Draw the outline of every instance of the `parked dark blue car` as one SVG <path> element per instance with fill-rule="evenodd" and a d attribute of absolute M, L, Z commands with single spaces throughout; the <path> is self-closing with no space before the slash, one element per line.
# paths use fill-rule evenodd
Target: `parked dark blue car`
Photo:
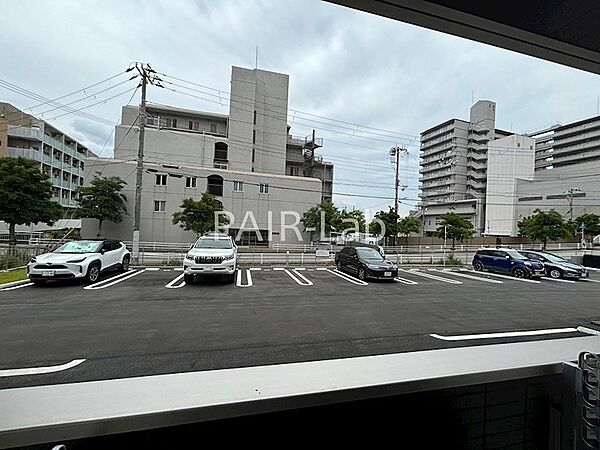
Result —
<path fill-rule="evenodd" d="M 538 261 L 530 260 L 515 250 L 511 249 L 481 249 L 476 252 L 472 263 L 474 270 L 479 271 L 487 270 L 493 272 L 511 274 L 518 278 L 539 278 L 545 275 L 545 269 L 543 264 Z"/>

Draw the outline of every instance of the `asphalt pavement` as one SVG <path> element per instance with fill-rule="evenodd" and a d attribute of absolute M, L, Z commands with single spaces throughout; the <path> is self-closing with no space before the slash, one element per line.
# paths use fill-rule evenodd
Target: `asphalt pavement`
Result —
<path fill-rule="evenodd" d="M 123 275 L 111 274 L 95 285 L 67 282 L 53 283 L 40 287 L 26 283 L 0 288 L 0 389 L 36 385 L 97 380 L 125 377 L 404 352 L 468 345 L 482 345 L 523 340 L 561 338 L 581 335 L 577 328 L 600 318 L 600 272 L 594 272 L 590 281 L 557 281 L 546 279 L 535 282 L 461 270 L 422 269 L 401 271 L 398 280 L 361 282 L 332 268 L 242 268 L 235 283 L 212 279 L 185 286 L 181 272 L 173 269 L 135 269 Z"/>

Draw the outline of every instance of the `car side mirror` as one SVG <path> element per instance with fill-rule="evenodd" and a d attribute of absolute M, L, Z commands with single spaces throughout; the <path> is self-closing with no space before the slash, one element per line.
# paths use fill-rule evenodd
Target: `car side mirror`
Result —
<path fill-rule="evenodd" d="M 102 248 L 100 251 L 100 252 L 103 256 L 106 252 L 106 249 Z"/>

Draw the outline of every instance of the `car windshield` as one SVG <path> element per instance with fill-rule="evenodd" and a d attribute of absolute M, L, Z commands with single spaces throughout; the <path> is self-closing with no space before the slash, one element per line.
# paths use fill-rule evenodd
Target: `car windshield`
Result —
<path fill-rule="evenodd" d="M 543 253 L 542 255 L 550 261 L 552 262 L 561 263 L 568 262 L 567 260 L 559 256 L 549 253 Z"/>
<path fill-rule="evenodd" d="M 76 254 L 91 253 L 98 252 L 102 246 L 102 242 L 94 241 L 72 241 L 64 244 L 55 250 L 53 253 L 68 254 Z"/>
<path fill-rule="evenodd" d="M 378 251 L 370 248 L 357 248 L 357 253 L 360 259 L 378 260 L 382 260 L 384 259 Z"/>
<path fill-rule="evenodd" d="M 231 241 L 228 239 L 200 239 L 195 243 L 195 248 L 214 249 L 231 249 L 232 247 Z"/>
<path fill-rule="evenodd" d="M 514 250 L 505 250 L 507 254 L 513 258 L 514 259 L 528 259 L 527 257 L 518 252 Z"/>

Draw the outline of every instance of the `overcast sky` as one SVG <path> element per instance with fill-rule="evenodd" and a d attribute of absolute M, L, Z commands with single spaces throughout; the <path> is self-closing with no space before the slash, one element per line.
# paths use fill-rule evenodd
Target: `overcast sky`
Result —
<path fill-rule="evenodd" d="M 418 170 L 418 133 L 449 118 L 467 119 L 472 100 L 485 99 L 497 102 L 496 127 L 523 133 L 559 122 L 566 123 L 596 115 L 600 85 L 598 76 L 474 42 L 315 0 L 99 1 L 39 1 L 3 0 L 0 23 L 3 57 L 0 66 L 0 78 L 47 98 L 57 98 L 123 71 L 131 61 L 150 62 L 155 70 L 228 92 L 232 65 L 252 68 L 255 64 L 255 49 L 259 47 L 258 67 L 290 75 L 289 108 L 358 125 L 354 126 L 338 122 L 317 123 L 307 118 L 290 120 L 293 135 L 308 135 L 313 127 L 325 142 L 320 154 L 335 163 L 334 203 L 343 206 L 379 210 L 393 204 L 393 172 L 387 153 L 393 144 L 407 145 L 410 155 L 402 161 L 401 183 L 408 185 L 402 196 L 407 198 L 401 207 L 404 215 L 416 203 Z M 55 125 L 104 155 L 112 155 L 111 126 L 70 114 L 51 120 Z M 227 100 L 221 105 L 150 87 L 148 100 L 172 105 L 228 114 Z M 120 108 L 132 96 L 130 92 L 84 111 L 114 123 L 119 119 Z M 24 109 L 40 103 L 0 87 L 0 99 Z M 135 87 L 135 80 L 98 95 L 97 99 L 106 98 Z M 125 76 L 98 86 L 97 91 L 125 80 Z M 363 125 L 393 132 L 366 133 Z M 43 115 L 46 120 L 64 112 L 55 110 Z M 89 100 L 72 105 L 77 109 L 94 102 Z M 60 101 L 67 103 L 82 97 L 83 93 Z M 33 110 L 37 115 L 50 108 L 46 105 Z M 351 197 L 352 192 L 380 198 Z M 139 103 L 139 93 L 131 101 Z"/>

